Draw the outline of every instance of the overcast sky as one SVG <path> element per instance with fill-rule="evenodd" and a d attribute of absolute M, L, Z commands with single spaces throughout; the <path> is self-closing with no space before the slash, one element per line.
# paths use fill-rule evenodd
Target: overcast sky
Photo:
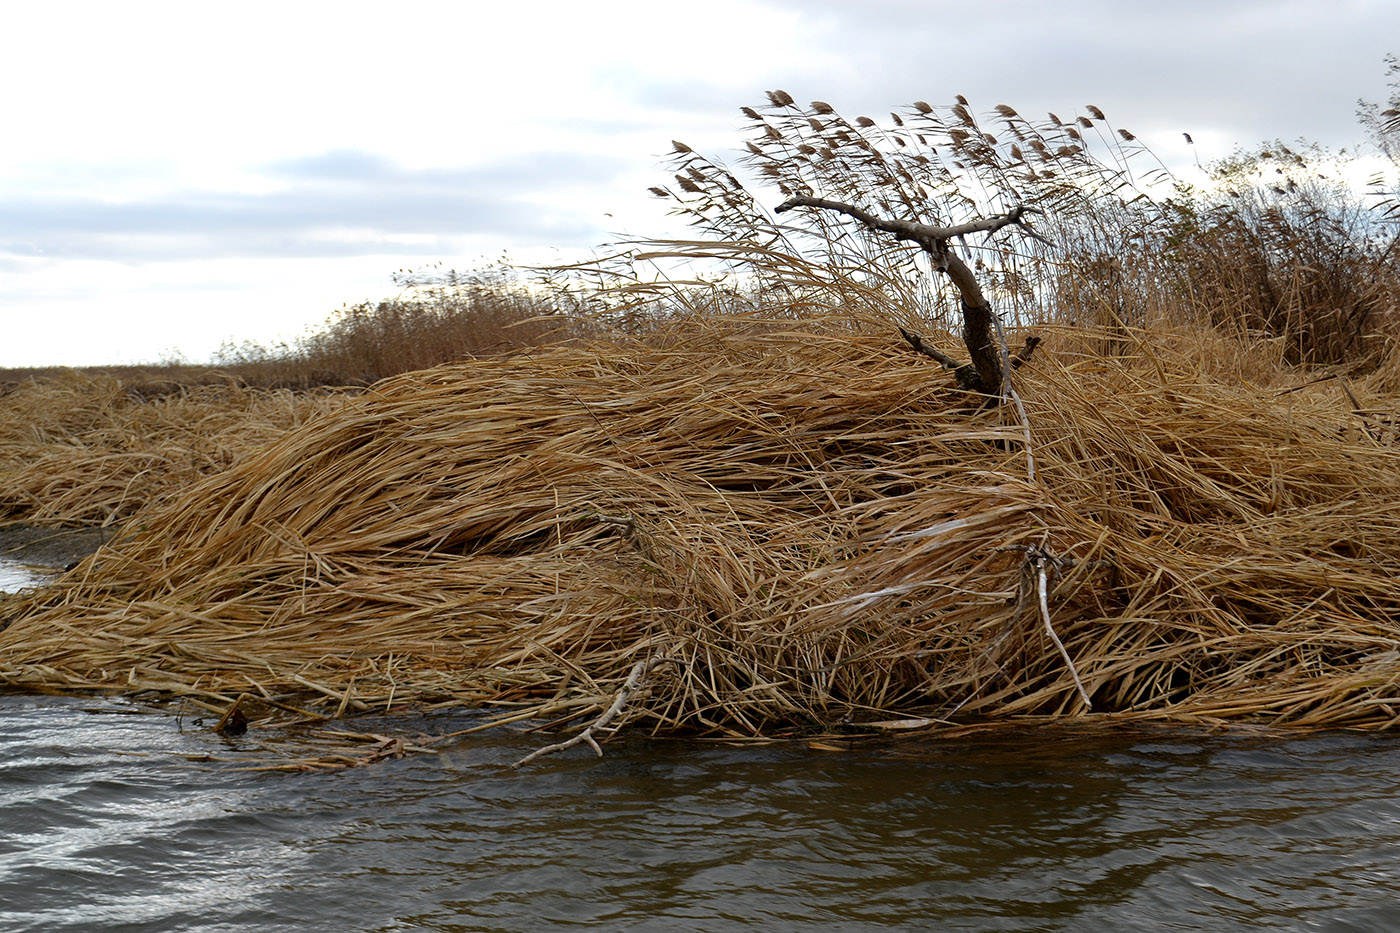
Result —
<path fill-rule="evenodd" d="M 740 106 L 764 104 L 764 90 L 784 88 L 799 101 L 824 100 L 846 115 L 880 115 L 921 98 L 940 105 L 963 93 L 980 113 L 1005 102 L 1028 116 L 1054 111 L 1065 118 L 1094 103 L 1174 166 L 1191 161 L 1181 134 L 1189 131 L 1206 161 L 1278 137 L 1347 147 L 1365 140 L 1355 117 L 1357 99 L 1387 96 L 1384 55 L 1400 52 L 1400 3 L 1395 0 L 1178 0 L 1172 3 L 1011 0 L 710 0 L 700 5 L 645 2 L 376 2 L 110 3 L 6 3 L 0 44 L 5 130 L 0 156 L 0 365 L 95 364 L 184 356 L 202 362 L 226 339 L 266 342 L 293 338 L 343 305 L 393 295 L 392 272 L 437 262 L 464 269 L 507 252 L 520 262 L 568 258 L 619 235 L 663 235 L 677 230 L 645 188 L 669 179 L 661 163 L 673 137 L 726 161 L 742 143 Z"/>

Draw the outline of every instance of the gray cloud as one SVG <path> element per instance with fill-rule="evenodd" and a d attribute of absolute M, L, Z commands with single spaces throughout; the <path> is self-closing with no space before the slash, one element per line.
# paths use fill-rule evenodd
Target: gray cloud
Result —
<path fill-rule="evenodd" d="M 344 150 L 269 164 L 259 174 L 284 186 L 267 194 L 242 194 L 207 190 L 173 191 L 126 202 L 78 194 L 0 196 L 0 253 L 74 259 L 161 260 L 236 256 L 323 257 L 403 252 L 402 237 L 415 237 L 415 250 L 449 252 L 449 238 L 482 233 L 520 244 L 593 244 L 604 234 L 591 211 L 554 206 L 550 196 L 608 183 L 618 168 L 605 159 L 566 153 L 536 153 L 508 163 L 461 169 L 410 169 L 371 153 Z"/>
<path fill-rule="evenodd" d="M 1356 98 L 1385 96 L 1384 54 L 1400 50 L 1400 4 L 1351 2 L 1307 3 L 1296 0 L 1183 0 L 1170 4 L 1128 4 L 1115 0 L 1083 0 L 1073 4 L 1025 0 L 980 4 L 939 0 L 885 0 L 857 5 L 841 0 L 767 0 L 802 17 L 804 35 L 770 39 L 811 46 L 813 60 L 825 66 L 825 78 L 806 63 L 779 78 L 797 99 L 823 98 L 844 112 L 871 111 L 872 116 L 919 98 L 942 105 L 961 92 L 981 111 L 1006 102 L 1026 114 L 1098 106 L 1117 124 L 1142 134 L 1214 131 L 1245 147 L 1274 138 L 1309 138 L 1335 148 L 1361 141 L 1364 135 L 1354 116 Z"/>

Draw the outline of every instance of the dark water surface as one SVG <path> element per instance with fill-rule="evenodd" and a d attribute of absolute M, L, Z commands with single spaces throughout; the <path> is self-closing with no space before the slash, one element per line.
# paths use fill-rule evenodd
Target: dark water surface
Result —
<path fill-rule="evenodd" d="M 296 774 L 236 771 L 183 757 L 232 751 L 209 732 L 112 701 L 0 696 L 0 931 L 529 930 L 571 927 L 611 930 L 1041 930 L 1400 929 L 1400 739 L 1335 733 L 1286 739 L 1234 735 L 1021 733 L 940 741 L 921 740 L 830 753 L 801 744 L 744 748 L 645 739 L 611 743 L 601 761 L 582 748 L 541 759 L 518 774 L 507 765 L 547 741 L 536 735 L 486 733 L 454 740 L 444 751 L 334 773 Z"/>

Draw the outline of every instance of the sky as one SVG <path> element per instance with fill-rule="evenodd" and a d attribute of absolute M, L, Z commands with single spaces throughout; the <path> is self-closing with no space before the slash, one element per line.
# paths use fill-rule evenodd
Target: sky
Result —
<path fill-rule="evenodd" d="M 675 235 L 683 230 L 646 188 L 670 180 L 663 162 L 673 138 L 721 161 L 734 161 L 743 142 L 741 106 L 761 106 L 772 88 L 832 104 L 841 114 L 879 116 L 919 99 L 943 105 L 964 94 L 979 113 L 1005 102 L 1024 114 L 1076 114 L 1097 105 L 1175 169 L 1282 138 L 1349 148 L 1366 140 L 1356 118 L 1357 100 L 1387 98 L 1386 54 L 1400 54 L 1400 3 L 1395 0 L 1178 0 L 1170 5 L 1104 0 L 708 0 L 703 4 L 645 2 L 397 2 L 87 3 L 57 1 L 5 5 L 0 43 L 5 132 L 0 151 L 0 367 L 209 360 L 222 343 L 291 341 L 347 305 L 395 296 L 394 271 L 432 266 L 471 269 L 506 256 L 521 263 L 570 261 L 619 238 Z"/>

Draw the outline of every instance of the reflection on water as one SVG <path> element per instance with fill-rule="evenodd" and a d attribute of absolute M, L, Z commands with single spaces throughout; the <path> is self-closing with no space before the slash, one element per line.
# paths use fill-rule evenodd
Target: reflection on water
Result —
<path fill-rule="evenodd" d="M 12 593 L 24 588 L 36 587 L 51 581 L 59 574 L 60 569 L 25 563 L 0 557 L 0 593 Z"/>
<path fill-rule="evenodd" d="M 180 756 L 230 752 L 207 732 L 178 732 L 174 718 L 87 701 L 8 697 L 0 706 L 0 930 L 26 930 L 521 930 L 569 926 L 616 930 L 824 929 L 1090 930 L 1111 929 L 1400 929 L 1400 739 L 1333 733 L 1295 739 L 1036 732 L 943 742 L 924 741 L 835 753 L 794 745 L 741 748 L 642 740 L 613 743 L 600 761 L 585 750 L 543 759 L 519 774 L 507 765 L 541 743 L 538 735 L 467 736 L 444 752 L 331 774 L 263 774 L 193 763 Z"/>

